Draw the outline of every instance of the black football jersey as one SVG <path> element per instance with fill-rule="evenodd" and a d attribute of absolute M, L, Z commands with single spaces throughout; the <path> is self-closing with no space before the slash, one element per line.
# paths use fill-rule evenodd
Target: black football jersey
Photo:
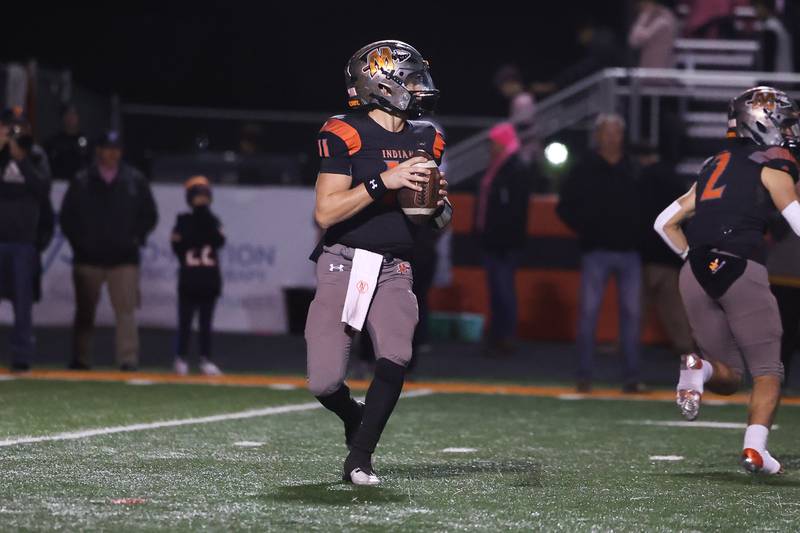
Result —
<path fill-rule="evenodd" d="M 376 122 L 364 111 L 356 111 L 348 114 L 331 117 L 320 130 L 317 142 L 320 159 L 320 173 L 344 174 L 352 177 L 351 189 L 367 182 L 386 170 L 411 157 L 416 150 L 421 149 L 432 155 L 439 165 L 445 146 L 444 138 L 429 121 L 407 121 L 403 130 L 397 133 L 386 130 Z M 404 216 L 398 204 L 396 191 L 390 191 L 380 199 L 353 216 L 328 228 L 323 238 L 325 245 L 341 244 L 378 253 L 406 257 L 410 255 L 418 228 Z"/>
<path fill-rule="evenodd" d="M 764 263 L 766 254 L 764 235 L 770 220 L 775 214 L 776 210 L 768 191 L 761 182 L 761 168 L 768 167 L 788 172 L 796 182 L 799 170 L 797 161 L 789 150 L 779 147 L 763 147 L 745 139 L 728 139 L 724 149 L 705 163 L 697 178 L 695 214 L 687 224 L 686 233 L 690 248 L 713 247 L 745 258 Z"/>
<path fill-rule="evenodd" d="M 207 297 L 218 297 L 221 291 L 222 283 L 218 251 L 226 243 L 219 219 L 207 209 L 197 209 L 190 213 L 178 214 L 173 232 L 172 248 L 179 261 L 178 292 L 180 296 Z"/>

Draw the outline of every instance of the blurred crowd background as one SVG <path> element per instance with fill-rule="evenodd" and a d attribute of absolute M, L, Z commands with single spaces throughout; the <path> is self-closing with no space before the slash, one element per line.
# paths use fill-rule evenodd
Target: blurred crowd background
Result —
<path fill-rule="evenodd" d="M 188 14 L 178 9 L 113 17 L 102 27 L 49 16 L 3 36 L 0 70 L 0 175 L 0 294 L 12 303 L 0 315 L 9 325 L 8 361 L 17 371 L 43 360 L 34 341 L 37 326 L 70 330 L 71 345 L 60 356 L 73 368 L 92 368 L 90 340 L 103 285 L 110 300 L 96 320 L 116 327 L 115 361 L 123 370 L 135 370 L 141 362 L 137 326 L 178 327 L 178 305 L 183 305 L 182 344 L 164 351 L 186 358 L 186 303 L 176 291 L 184 251 L 175 251 L 176 215 L 196 209 L 185 181 L 203 175 L 216 222 L 228 238 L 218 257 L 222 283 L 217 329 L 251 335 L 300 333 L 314 288 L 306 257 L 317 235 L 310 216 L 317 163 L 315 133 L 327 116 L 344 111 L 342 67 L 352 51 L 371 40 L 394 37 L 410 42 L 431 60 L 433 76 L 442 93 L 440 111 L 430 117 L 448 136 L 445 163 L 457 217 L 449 230 L 421 237 L 414 267 L 422 319 L 414 342 L 417 354 L 435 359 L 437 341 L 474 342 L 489 361 L 524 356 L 528 340 L 569 343 L 570 367 L 580 391 L 592 389 L 597 342 L 620 354 L 619 379 L 626 392 L 642 391 L 642 345 L 664 345 L 675 355 L 694 349 L 676 286 L 680 262 L 651 229 L 654 216 L 687 189 L 704 159 L 715 152 L 725 135 L 727 100 L 750 86 L 765 83 L 799 96 L 800 5 L 789 0 L 623 0 L 611 2 L 542 3 L 540 20 L 518 20 L 516 7 L 500 8 L 482 21 L 487 31 L 471 31 L 477 20 L 452 19 L 433 7 L 430 24 L 386 35 L 350 13 L 306 19 L 295 13 L 237 11 Z M 788 375 L 800 325 L 800 242 L 776 220 L 769 268 L 784 322 L 784 362 Z M 369 372 L 370 341 L 362 340 L 353 372 Z M 209 338 L 200 340 L 205 364 L 212 358 Z M 53 36 L 36 41 L 34 30 Z"/>

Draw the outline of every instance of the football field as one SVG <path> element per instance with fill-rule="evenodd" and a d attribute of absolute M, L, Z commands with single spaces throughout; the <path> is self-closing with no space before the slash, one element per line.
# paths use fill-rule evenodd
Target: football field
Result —
<path fill-rule="evenodd" d="M 85 374 L 84 379 L 65 380 L 66 374 L 41 372 L 30 377 L 0 380 L 0 531 L 154 530 L 362 531 L 606 531 L 797 531 L 800 517 L 800 405 L 786 405 L 780 410 L 770 449 L 788 470 L 785 475 L 762 479 L 745 474 L 738 465 L 745 409 L 739 404 L 705 405 L 696 424 L 682 424 L 668 390 L 627 400 L 612 392 L 586 397 L 572 395 L 567 388 L 434 383 L 416 383 L 407 390 L 387 428 L 374 463 L 384 483 L 379 487 L 356 487 L 340 482 L 345 450 L 341 424 L 300 387 L 301 378 L 235 376 L 213 382 L 170 379 L 167 375 Z"/>

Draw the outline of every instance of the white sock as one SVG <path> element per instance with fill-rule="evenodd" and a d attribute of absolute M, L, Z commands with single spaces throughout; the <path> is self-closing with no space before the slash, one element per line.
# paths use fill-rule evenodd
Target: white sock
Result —
<path fill-rule="evenodd" d="M 703 364 L 701 370 L 703 373 L 703 383 L 708 382 L 712 378 L 714 370 L 712 364 L 706 360 L 702 360 Z"/>
<path fill-rule="evenodd" d="M 701 362 L 701 368 L 697 369 L 681 369 L 680 372 L 677 390 L 695 390 L 702 394 L 704 387 L 704 383 L 710 380 L 713 374 L 713 367 L 709 361 L 698 358 Z"/>
<path fill-rule="evenodd" d="M 781 468 L 780 463 L 771 456 L 767 449 L 767 441 L 769 430 L 766 426 L 755 424 L 747 427 L 744 438 L 743 449 L 751 448 L 759 452 L 763 461 L 763 468 L 766 473 L 773 474 L 778 473 Z"/>
<path fill-rule="evenodd" d="M 745 431 L 743 448 L 750 448 L 754 449 L 760 453 L 766 450 L 767 446 L 767 441 L 769 430 L 766 426 L 754 424 L 747 427 Z"/>

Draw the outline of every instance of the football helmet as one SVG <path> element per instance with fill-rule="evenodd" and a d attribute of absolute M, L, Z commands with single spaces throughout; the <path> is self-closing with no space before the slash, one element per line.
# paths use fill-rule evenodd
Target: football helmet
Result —
<path fill-rule="evenodd" d="M 796 150 L 800 147 L 800 110 L 797 104 L 783 91 L 768 86 L 759 86 L 749 89 L 730 101 L 729 108 L 729 136 L 748 138 L 763 146 L 780 146 Z"/>
<path fill-rule="evenodd" d="M 402 113 L 413 119 L 434 110 L 439 94 L 431 77 L 428 63 L 416 49 L 406 43 L 395 40 L 384 40 L 371 43 L 358 50 L 348 62 L 345 68 L 345 77 L 349 109 L 356 109 L 371 107 L 378 107 L 390 113 Z"/>

